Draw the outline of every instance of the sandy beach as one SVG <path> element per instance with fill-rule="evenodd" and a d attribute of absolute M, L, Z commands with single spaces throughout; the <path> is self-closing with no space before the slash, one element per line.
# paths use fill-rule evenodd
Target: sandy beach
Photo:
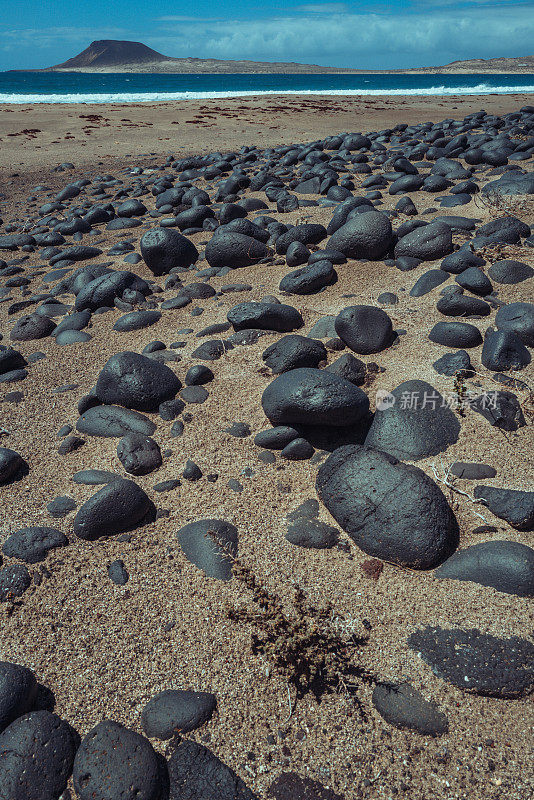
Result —
<path fill-rule="evenodd" d="M 79 398 L 91 391 L 106 360 L 121 350 L 140 352 L 150 341 L 179 342 L 181 361 L 168 363 L 183 382 L 206 327 L 224 322 L 233 305 L 274 295 L 302 313 L 304 336 L 318 320 L 354 303 L 376 305 L 381 292 L 395 293 L 398 302 L 385 308 L 400 335 L 396 345 L 360 359 L 384 368 L 365 388 L 375 411 L 375 394 L 415 378 L 427 381 L 444 395 L 453 391 L 455 378 L 437 373 L 431 365 L 448 349 L 427 339 L 432 326 L 445 318 L 435 309 L 441 287 L 417 298 L 408 293 L 425 270 L 439 269 L 441 259 L 431 259 L 406 272 L 378 260 L 352 259 L 337 267 L 338 281 L 319 294 L 299 296 L 280 293 L 279 282 L 289 270 L 284 255 L 210 278 L 179 272 L 182 282 L 207 281 L 218 294 L 164 314 L 154 326 L 123 334 L 112 329 L 124 312 L 117 307 L 92 317 L 89 341 L 60 348 L 51 335 L 37 341 L 9 341 L 12 325 L 36 306 L 10 314 L 8 305 L 50 290 L 49 270 L 36 245 L 30 253 L 0 251 L 1 260 L 21 264 L 29 284 L 12 287 L 0 305 L 1 344 L 14 346 L 26 359 L 38 350 L 46 357 L 31 364 L 24 382 L 0 385 L 0 445 L 18 451 L 29 464 L 29 474 L 0 488 L 0 545 L 18 528 L 51 524 L 67 534 L 70 546 L 51 551 L 42 564 L 31 565 L 32 585 L 15 603 L 0 603 L 3 632 L 1 658 L 30 667 L 55 697 L 55 711 L 82 735 L 106 717 L 142 733 L 141 709 L 158 691 L 180 687 L 216 694 L 217 714 L 187 737 L 211 749 L 262 800 L 393 800 L 527 800 L 531 795 L 531 749 L 534 718 L 531 696 L 508 699 L 465 692 L 437 675 L 406 643 L 411 633 L 427 625 L 475 630 L 498 637 L 532 637 L 532 601 L 472 582 L 438 579 L 432 574 L 384 562 L 377 581 L 361 566 L 369 558 L 342 530 L 339 545 L 327 550 L 298 547 L 286 541 L 287 515 L 305 501 L 316 497 L 317 464 L 310 460 L 262 462 L 253 436 L 270 427 L 259 400 L 274 376 L 262 362 L 262 352 L 281 337 L 270 331 L 251 346 L 237 347 L 209 365 L 215 374 L 206 402 L 186 405 L 190 418 L 180 439 L 171 435 L 171 423 L 149 414 L 158 427 L 154 436 L 165 456 L 158 472 L 133 478 L 161 510 L 158 519 L 125 535 L 86 541 L 73 537 L 73 513 L 52 520 L 45 507 L 55 496 L 72 496 L 78 509 L 101 487 L 77 484 L 71 477 L 82 468 L 110 470 L 128 478 L 116 454 L 117 439 L 83 436 L 84 445 L 64 457 L 58 453 L 61 426 L 77 426 Z M 139 165 L 146 180 L 166 158 L 308 142 L 346 131 L 369 132 L 406 124 L 462 118 L 479 110 L 502 116 L 534 102 L 531 94 L 481 97 L 273 97 L 128 105 L 0 106 L 0 216 L 5 223 L 20 223 L 27 232 L 39 221 L 39 208 L 71 181 L 109 175 L 120 178 L 128 190 L 136 179 L 123 171 Z M 250 596 L 240 582 L 211 579 L 185 558 L 175 535 L 187 522 L 212 517 L 230 521 L 239 530 L 239 556 L 290 609 L 296 585 L 317 605 L 332 603 L 334 616 L 352 624 L 357 635 L 370 635 L 360 654 L 363 665 L 382 682 L 410 682 L 425 698 L 436 702 L 448 718 L 448 732 L 436 738 L 389 726 L 371 704 L 372 685 L 363 684 L 358 693 L 365 715 L 342 688 L 318 701 L 310 694 L 294 703 L 286 682 L 265 659 L 250 653 L 251 626 L 230 621 L 224 608 L 250 606 Z M 456 461 L 490 463 L 498 472 L 483 484 L 526 491 L 534 487 L 532 415 L 526 389 L 517 392 L 528 423 L 513 432 L 502 431 L 474 412 L 461 419 L 460 437 L 443 452 L 416 462 L 431 477 Z M 441 486 L 458 521 L 461 549 L 484 541 L 502 539 L 532 545 L 532 533 L 513 528 L 469 499 L 475 482 L 459 481 L 460 494 Z M 102 248 L 98 261 L 161 286 L 156 303 L 177 295 L 167 275 L 155 278 L 143 260 L 133 266 L 108 250 L 126 240 L 139 252 L 140 236 L 159 222 L 145 215 L 142 227 L 112 231 L 99 224 L 81 243 Z M 476 194 L 461 208 L 441 209 L 435 195 L 418 189 L 409 193 L 424 221 L 449 213 L 474 219 L 478 228 L 495 218 L 495 209 Z M 328 226 L 333 208 L 314 204 L 282 215 L 262 191 L 245 191 L 242 196 L 264 200 L 268 208 L 248 215 L 268 214 L 286 225 L 312 223 Z M 533 249 L 517 241 L 485 251 L 485 271 L 497 259 L 515 259 L 534 267 Z M 494 284 L 501 303 L 532 302 L 534 278 L 515 284 Z M 273 791 L 274 781 L 290 772 L 310 781 L 300 795 Z M 469 351 L 475 371 L 472 386 L 495 388 L 477 347 Z M 212 234 L 205 230 L 187 234 L 200 253 L 195 270 L 206 270 L 205 247 Z M 534 220 L 532 194 L 506 210 L 530 225 Z M 112 584 L 106 568 L 120 558 L 131 576 L 125 586 Z M 90 197 L 90 185 L 68 204 L 113 202 L 118 186 L 107 188 L 105 199 Z M 181 476 L 188 457 L 200 466 L 204 478 L 192 483 Z M 225 432 L 235 421 L 249 425 L 253 435 L 238 439 Z M 179 477 L 181 485 L 168 493 L 154 493 L 154 484 Z M 399 198 L 384 188 L 380 211 L 392 212 Z M 484 331 L 495 322 L 496 306 L 488 317 L 467 320 Z M 177 744 L 151 739 L 155 751 L 168 757 Z M 531 386 L 534 376 L 531 364 L 513 375 Z M 194 184 L 214 196 L 214 181 L 200 178 Z M 158 199 L 149 192 L 139 197 L 151 213 Z M 363 175 L 354 174 L 354 195 L 364 194 Z M 472 176 L 481 185 L 497 178 L 483 171 Z M 464 232 L 453 231 L 455 248 L 469 240 Z M 319 519 L 339 528 L 323 504 Z M 52 172 L 61 162 L 73 162 L 75 170 Z M 75 298 L 68 292 L 60 297 L 71 311 Z M 395 229 L 410 218 L 393 215 Z M 341 354 L 328 349 L 328 365 Z M 245 287 L 232 291 L 222 288 L 234 282 Z M 519 166 L 532 171 L 532 158 Z"/>
<path fill-rule="evenodd" d="M 446 118 L 461 119 L 468 114 L 484 109 L 489 113 L 508 113 L 533 101 L 531 94 L 514 95 L 394 97 L 385 96 L 358 98 L 350 97 L 296 96 L 245 97 L 236 99 L 129 104 L 35 105 L 0 105 L 0 174 L 2 178 L 16 170 L 20 175 L 43 171 L 65 161 L 74 162 L 77 168 L 91 167 L 100 161 L 104 163 L 148 153 L 159 156 L 170 153 L 178 157 L 209 152 L 215 150 L 226 151 L 252 145 L 262 148 L 318 139 L 337 132 L 381 130 L 402 123 L 412 124 Z"/>

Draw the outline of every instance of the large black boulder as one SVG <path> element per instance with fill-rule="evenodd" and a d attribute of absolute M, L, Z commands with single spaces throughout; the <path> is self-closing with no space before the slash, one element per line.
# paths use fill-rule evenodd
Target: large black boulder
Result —
<path fill-rule="evenodd" d="M 365 393 L 347 380 L 333 373 L 313 368 L 297 368 L 281 374 L 264 390 L 261 401 L 265 414 L 274 425 L 290 425 L 307 424 L 317 426 L 345 426 L 357 424 L 367 417 L 369 410 L 369 401 Z"/>
<path fill-rule="evenodd" d="M 395 248 L 395 257 L 406 256 L 414 257 L 426 261 L 432 261 L 445 256 L 453 251 L 451 228 L 446 224 L 439 222 L 435 222 L 416 229 L 402 237 L 397 244 Z"/>
<path fill-rule="evenodd" d="M 416 460 L 441 453 L 450 445 L 457 441 L 460 430 L 460 423 L 451 409 L 446 406 L 443 396 L 428 383 L 420 380 L 405 381 L 394 389 L 377 410 L 365 442 L 367 446 L 382 450 L 399 459 Z"/>
<path fill-rule="evenodd" d="M 295 270 L 285 275 L 282 279 L 279 285 L 279 290 L 298 295 L 306 295 L 315 293 L 319 291 L 324 287 L 332 283 L 336 277 L 336 273 L 331 262 L 325 260 L 321 260 Z"/>
<path fill-rule="evenodd" d="M 215 756 L 210 750 L 190 739 L 184 739 L 173 752 L 168 763 L 170 783 L 170 791 L 169 800 L 258 800 L 257 796 L 253 794 L 235 772 Z"/>
<path fill-rule="evenodd" d="M 357 305 L 347 307 L 338 314 L 335 321 L 335 328 L 338 335 L 354 352 L 366 355 L 382 351 L 390 345 L 394 338 L 392 322 L 386 311 L 374 306 Z"/>
<path fill-rule="evenodd" d="M 133 528 L 142 521 L 152 507 L 151 502 L 145 492 L 136 484 L 132 481 L 124 479 L 118 479 L 107 484 L 82 505 L 75 517 L 73 526 L 75 535 L 80 539 L 91 540 L 104 536 L 112 535 Z"/>
<path fill-rule="evenodd" d="M 157 443 L 149 436 L 137 433 L 128 433 L 120 439 L 117 448 L 117 455 L 126 472 L 133 475 L 146 475 L 159 468 L 162 463 L 162 457 L 160 449 Z"/>
<path fill-rule="evenodd" d="M 28 341 L 41 339 L 50 335 L 54 330 L 56 326 L 54 322 L 48 317 L 42 314 L 33 313 L 19 318 L 11 330 L 9 338 L 13 341 Z"/>
<path fill-rule="evenodd" d="M 291 243 L 297 241 L 305 245 L 316 244 L 320 242 L 327 236 L 327 232 L 323 225 L 310 223 L 308 224 L 300 224 L 290 228 L 279 236 L 276 241 L 276 252 L 283 255 L 286 254 L 288 248 Z"/>
<path fill-rule="evenodd" d="M 506 305 L 498 310 L 495 321 L 497 328 L 500 330 L 512 331 L 522 340 L 524 344 L 530 347 L 534 347 L 534 303 L 520 302 L 517 302 Z"/>
<path fill-rule="evenodd" d="M 167 274 L 173 267 L 188 267 L 196 262 L 199 254 L 193 243 L 177 231 L 169 228 L 157 228 L 145 233 L 142 237 L 140 242 L 141 254 L 151 272 L 157 276 Z"/>
<path fill-rule="evenodd" d="M 217 269 L 225 267 L 236 268 L 253 265 L 270 254 L 270 250 L 264 243 L 253 237 L 240 233 L 230 231 L 213 236 L 206 246 L 205 256 L 209 266 Z"/>
<path fill-rule="evenodd" d="M 239 304 L 231 308 L 227 315 L 228 320 L 236 331 L 252 329 L 273 330 L 280 332 L 288 332 L 302 327 L 304 323 L 302 316 L 294 307 L 282 303 L 259 302 L 252 301 Z"/>
<path fill-rule="evenodd" d="M 534 269 L 525 263 L 519 261 L 508 259 L 494 262 L 488 270 L 488 274 L 491 279 L 501 284 L 517 284 L 534 276 Z"/>
<path fill-rule="evenodd" d="M 82 741 L 74 759 L 73 776 L 74 787 L 79 800 L 161 800 L 162 788 L 161 772 L 156 754 L 149 741 L 137 733 L 113 721 L 104 720 L 89 731 Z"/>
<path fill-rule="evenodd" d="M 21 716 L 9 725 L 0 735 L 0 800 L 57 800 L 65 789 L 71 773 L 77 745 L 77 736 L 70 726 L 55 714 L 45 710 L 40 710 Z"/>
<path fill-rule="evenodd" d="M 20 474 L 21 474 L 25 464 L 24 460 L 20 454 L 13 450 L 8 448 L 0 447 L 0 485 L 5 484 L 14 479 Z"/>
<path fill-rule="evenodd" d="M 174 398 L 181 387 L 181 382 L 169 367 L 146 356 L 129 351 L 125 351 L 114 355 L 106 362 L 99 375 L 96 385 L 96 395 L 102 403 L 115 404 L 142 411 L 155 411 L 162 402 Z"/>
<path fill-rule="evenodd" d="M 496 330 L 489 327 L 485 334 L 481 357 L 482 364 L 488 369 L 495 371 L 521 370 L 531 362 L 531 356 L 529 351 L 517 334 L 510 330 Z"/>
<path fill-rule="evenodd" d="M 35 675 L 29 668 L 16 664 L 2 661 L 0 665 L 0 733 L 16 719 L 31 710 L 37 695 L 37 683 Z"/>
<path fill-rule="evenodd" d="M 456 322 L 441 322 L 436 323 L 429 334 L 430 341 L 449 347 L 468 348 L 479 346 L 482 342 L 482 336 L 479 329 L 475 326 L 468 323 Z"/>
<path fill-rule="evenodd" d="M 263 352 L 262 359 L 273 372 L 277 374 L 301 367 L 317 367 L 320 362 L 327 359 L 327 352 L 325 347 L 320 341 L 295 334 L 291 334 L 282 337 Z"/>
<path fill-rule="evenodd" d="M 129 433 L 139 433 L 149 436 L 154 433 L 156 426 L 148 417 L 135 411 L 117 406 L 109 405 L 97 405 L 89 408 L 81 415 L 76 424 L 76 428 L 79 432 L 101 437 L 119 438 Z"/>
<path fill-rule="evenodd" d="M 519 542 L 499 540 L 495 540 L 477 544 L 455 553 L 434 572 L 437 578 L 476 582 L 484 586 L 492 587 L 498 591 L 520 596 L 529 597 L 534 596 L 534 550 Z"/>
<path fill-rule="evenodd" d="M 388 454 L 366 447 L 348 445 L 336 449 L 319 468 L 316 484 L 318 496 L 334 518 L 364 552 L 375 557 L 414 569 L 432 569 L 450 556 L 458 545 L 458 527 L 455 517 L 439 487 L 420 469 L 412 465 L 404 464 Z"/>
<path fill-rule="evenodd" d="M 2 552 L 9 557 L 16 558 L 31 564 L 43 561 L 50 550 L 68 545 L 68 539 L 62 531 L 54 528 L 38 526 L 20 529 L 9 535 L 2 547 Z"/>
<path fill-rule="evenodd" d="M 149 291 L 149 287 L 146 281 L 129 271 L 112 271 L 98 276 L 84 285 L 77 293 L 75 305 L 77 311 L 87 310 L 94 311 L 102 307 L 112 307 L 116 299 L 122 297 L 125 291 L 130 290 L 146 295 Z"/>
<path fill-rule="evenodd" d="M 393 244 L 393 234 L 390 220 L 386 214 L 374 210 L 350 217 L 331 237 L 328 243 L 328 248 L 338 250 L 343 253 L 346 257 L 356 259 L 379 259 L 387 253 Z"/>

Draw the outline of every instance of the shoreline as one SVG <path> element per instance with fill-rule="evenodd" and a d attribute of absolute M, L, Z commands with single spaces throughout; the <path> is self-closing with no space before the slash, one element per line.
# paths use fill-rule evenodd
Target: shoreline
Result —
<path fill-rule="evenodd" d="M 90 168 L 120 159 L 136 158 L 142 153 L 154 156 L 171 153 L 178 157 L 206 153 L 214 150 L 229 151 L 244 146 L 271 147 L 318 139 L 335 132 L 380 130 L 401 123 L 413 124 L 447 117 L 459 119 L 482 109 L 494 114 L 504 114 L 533 103 L 533 93 L 479 95 L 361 96 L 258 95 L 236 98 L 116 104 L 0 104 L 0 177 L 5 178 L 14 172 L 50 175 L 52 167 L 67 161 L 75 163 L 77 169 Z"/>

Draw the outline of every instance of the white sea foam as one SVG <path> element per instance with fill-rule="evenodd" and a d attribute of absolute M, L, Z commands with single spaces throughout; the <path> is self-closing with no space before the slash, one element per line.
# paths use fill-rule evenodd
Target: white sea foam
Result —
<path fill-rule="evenodd" d="M 411 96 L 438 95 L 442 96 L 457 95 L 518 94 L 534 93 L 534 85 L 513 85 L 491 86 L 485 83 L 468 87 L 458 87 L 434 86 L 425 88 L 367 89 L 317 89 L 259 90 L 164 92 L 120 92 L 98 93 L 93 92 L 54 94 L 36 94 L 0 93 L 0 104 L 32 104 L 45 103 L 58 104 L 81 103 L 94 104 L 113 103 L 126 104 L 135 103 L 166 102 L 186 100 L 224 99 L 251 96 L 287 95 L 332 96 Z"/>

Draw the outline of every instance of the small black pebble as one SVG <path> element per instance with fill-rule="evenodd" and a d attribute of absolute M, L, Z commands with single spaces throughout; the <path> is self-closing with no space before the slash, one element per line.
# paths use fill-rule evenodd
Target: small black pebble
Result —
<path fill-rule="evenodd" d="M 108 566 L 108 574 L 113 583 L 117 585 L 125 585 L 128 581 L 129 575 L 122 560 L 118 559 Z"/>

